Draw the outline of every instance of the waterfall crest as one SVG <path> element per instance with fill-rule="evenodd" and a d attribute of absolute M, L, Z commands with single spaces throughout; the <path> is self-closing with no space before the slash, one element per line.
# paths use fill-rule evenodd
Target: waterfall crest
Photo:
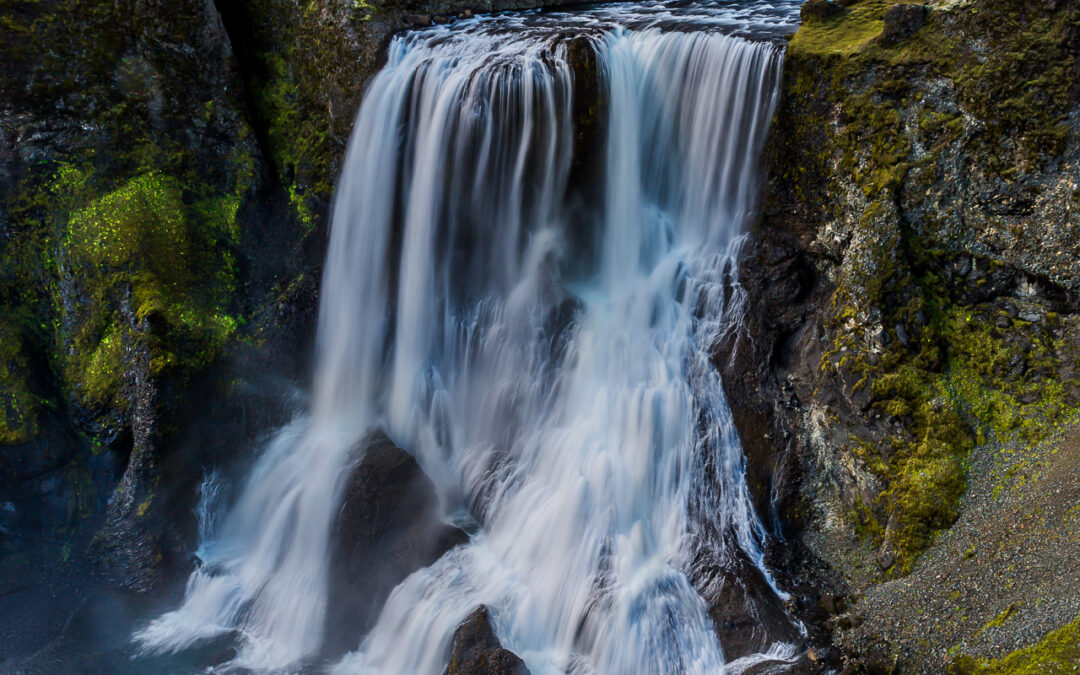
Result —
<path fill-rule="evenodd" d="M 357 438 L 377 425 L 415 456 L 437 486 L 447 515 L 475 519 L 477 534 L 395 588 L 371 632 L 336 667 L 339 673 L 440 673 L 454 628 L 478 604 L 488 605 L 500 640 L 539 673 L 717 673 L 726 667 L 722 648 L 689 572 L 695 554 L 721 561 L 736 555 L 753 561 L 779 595 L 762 561 L 763 532 L 743 479 L 743 456 L 710 350 L 739 325 L 743 300 L 735 262 L 757 191 L 757 162 L 775 101 L 783 50 L 765 38 L 794 23 L 798 2 L 669 9 L 653 4 L 570 14 L 510 15 L 402 35 L 390 44 L 387 64 L 372 82 L 361 106 L 336 197 L 321 303 L 313 406 L 267 445 L 227 515 L 206 535 L 182 605 L 135 636 L 148 651 L 172 651 L 236 630 L 241 648 L 233 666 L 278 670 L 318 655 L 324 628 L 331 526 Z M 602 156 L 576 159 L 602 165 L 599 179 L 576 175 L 574 41 L 594 51 L 604 106 Z M 774 643 L 757 661 L 790 659 L 794 648 Z"/>

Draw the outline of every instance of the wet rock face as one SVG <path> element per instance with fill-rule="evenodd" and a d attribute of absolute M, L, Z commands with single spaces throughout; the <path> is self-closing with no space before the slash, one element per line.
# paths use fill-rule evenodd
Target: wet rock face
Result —
<path fill-rule="evenodd" d="M 523 661 L 514 653 L 502 647 L 491 626 L 489 611 L 486 606 L 481 605 L 474 610 L 458 627 L 453 636 L 450 661 L 443 675 L 528 675 L 528 671 Z"/>
<path fill-rule="evenodd" d="M 344 488 L 341 510 L 334 528 L 331 579 L 327 617 L 327 653 L 338 654 L 356 647 L 360 639 L 374 622 L 391 590 L 413 571 L 431 564 L 451 548 L 468 540 L 465 533 L 440 521 L 438 501 L 433 484 L 410 455 L 396 446 L 385 434 L 378 432 L 360 441 L 354 451 L 361 458 Z"/>
<path fill-rule="evenodd" d="M 712 565 L 696 571 L 694 584 L 706 604 L 727 661 L 766 651 L 775 641 L 802 645 L 803 639 L 787 613 L 783 604 L 770 587 L 760 571 L 746 558 L 740 556 L 723 566 Z"/>

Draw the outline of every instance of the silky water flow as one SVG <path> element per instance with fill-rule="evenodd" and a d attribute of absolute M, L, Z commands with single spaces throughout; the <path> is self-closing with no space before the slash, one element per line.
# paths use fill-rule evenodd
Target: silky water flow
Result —
<path fill-rule="evenodd" d="M 268 442 L 229 506 L 203 505 L 199 559 L 181 607 L 157 619 L 134 637 L 146 652 L 173 652 L 225 634 L 237 635 L 237 655 L 226 667 L 285 672 L 318 655 L 324 633 L 332 527 L 360 437 L 378 427 L 414 455 L 436 486 L 448 519 L 469 524 L 472 538 L 395 588 L 372 631 L 356 637 L 356 649 L 332 667 L 339 673 L 440 674 L 456 627 L 478 604 L 488 605 L 500 641 L 525 660 L 532 673 L 717 673 L 767 661 L 782 664 L 797 654 L 793 643 L 761 644 L 760 653 L 727 664 L 704 601 L 692 583 L 694 560 L 748 559 L 782 599 L 762 558 L 764 536 L 744 479 L 744 459 L 712 353 L 717 342 L 739 332 L 744 300 L 735 265 L 759 184 L 758 160 L 777 95 L 783 52 L 776 38 L 794 29 L 799 2 L 668 6 L 657 4 L 604 6 L 576 13 L 524 13 L 472 20 L 397 36 L 362 102 L 337 189 L 320 308 L 314 390 L 310 408 Z M 594 101 L 575 101 L 576 78 L 595 78 Z M 214 473 L 205 486 L 215 496 L 221 482 Z"/>

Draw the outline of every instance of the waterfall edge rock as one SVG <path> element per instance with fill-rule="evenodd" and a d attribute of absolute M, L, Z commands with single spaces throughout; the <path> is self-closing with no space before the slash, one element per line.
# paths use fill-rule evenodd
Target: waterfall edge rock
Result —
<path fill-rule="evenodd" d="M 495 634 L 491 623 L 489 609 L 485 606 L 481 605 L 472 612 L 462 622 L 453 635 L 450 661 L 443 675 L 529 675 L 529 671 L 520 657 L 503 647 Z"/>
<path fill-rule="evenodd" d="M 325 652 L 335 655 L 356 647 L 361 637 L 375 620 L 391 590 L 413 571 L 429 565 L 450 549 L 469 540 L 466 533 L 439 520 L 439 505 L 434 485 L 409 453 L 398 447 L 383 432 L 374 432 L 357 443 L 351 453 L 360 457 L 344 489 L 342 502 L 334 529 L 332 562 Z"/>

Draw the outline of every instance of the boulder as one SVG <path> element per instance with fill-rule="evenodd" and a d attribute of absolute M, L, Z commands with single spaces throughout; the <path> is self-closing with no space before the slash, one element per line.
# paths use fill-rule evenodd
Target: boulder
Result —
<path fill-rule="evenodd" d="M 921 28 L 929 15 L 930 9 L 927 5 L 915 4 L 897 4 L 888 8 L 884 15 L 884 29 L 877 39 L 879 44 L 886 46 L 894 45 L 908 38 Z"/>
<path fill-rule="evenodd" d="M 325 650 L 328 656 L 336 656 L 357 646 L 361 637 L 374 623 L 392 589 L 414 571 L 431 564 L 451 548 L 468 540 L 465 533 L 442 522 L 434 485 L 411 456 L 392 442 L 385 434 L 378 432 L 365 437 L 352 452 L 360 459 L 344 488 L 341 509 L 333 531 L 333 547 Z"/>
<path fill-rule="evenodd" d="M 486 606 L 482 605 L 474 610 L 459 626 L 454 633 L 449 663 L 443 675 L 528 675 L 528 671 L 523 661 L 514 653 L 502 647 L 492 628 L 489 612 Z"/>
<path fill-rule="evenodd" d="M 846 11 L 843 7 L 830 0 L 807 0 L 802 6 L 800 10 L 800 17 L 803 22 L 826 20 L 838 16 Z"/>
<path fill-rule="evenodd" d="M 692 582 L 705 602 L 726 659 L 731 660 L 767 650 L 770 643 L 783 642 L 801 645 L 804 641 L 796 624 L 757 567 L 741 553 L 734 552 L 726 561 L 700 559 L 693 565 Z"/>

